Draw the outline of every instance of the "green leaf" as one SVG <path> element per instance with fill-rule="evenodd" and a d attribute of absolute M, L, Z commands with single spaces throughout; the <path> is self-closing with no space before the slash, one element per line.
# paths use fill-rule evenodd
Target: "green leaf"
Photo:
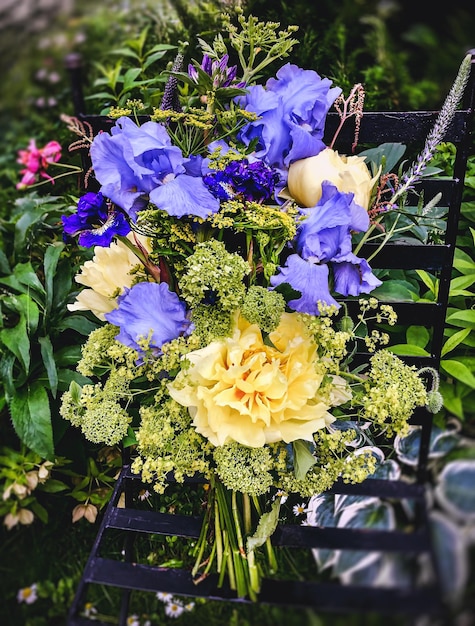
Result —
<path fill-rule="evenodd" d="M 475 263 L 472 268 L 473 274 L 469 275 L 460 276 L 453 279 L 450 284 L 450 289 L 451 295 L 453 291 L 461 289 L 465 289 L 469 287 L 475 283 Z"/>
<path fill-rule="evenodd" d="M 25 263 L 21 263 L 16 265 L 14 269 L 14 273 L 19 282 L 29 288 L 35 290 L 39 293 L 43 295 L 45 294 L 45 290 L 30 262 Z"/>
<path fill-rule="evenodd" d="M 30 343 L 25 318 L 21 317 L 17 325 L 12 328 L 3 328 L 0 332 L 0 342 L 13 353 L 21 364 L 25 372 L 29 372 L 30 362 Z"/>
<path fill-rule="evenodd" d="M 294 473 L 297 480 L 303 480 L 309 470 L 317 461 L 313 455 L 309 446 L 309 442 L 301 440 L 296 440 L 293 442 L 294 464 Z"/>
<path fill-rule="evenodd" d="M 82 393 L 82 387 L 74 380 L 70 382 L 69 391 L 70 392 L 72 401 L 76 404 L 79 404 Z"/>
<path fill-rule="evenodd" d="M 129 426 L 128 429 L 127 435 L 123 438 L 122 443 L 123 447 L 129 447 L 137 444 L 138 442 L 133 428 Z"/>
<path fill-rule="evenodd" d="M 125 73 L 124 77 L 124 81 L 122 91 L 124 93 L 131 90 L 136 84 L 135 79 L 139 76 L 141 72 L 141 68 L 131 68 Z"/>
<path fill-rule="evenodd" d="M 45 284 L 46 299 L 45 308 L 47 313 L 51 311 L 54 292 L 53 285 L 57 266 L 61 253 L 64 248 L 64 244 L 57 242 L 47 247 L 44 258 Z"/>
<path fill-rule="evenodd" d="M 376 170 L 382 164 L 384 159 L 385 165 L 384 170 L 382 170 L 382 174 L 392 171 L 400 160 L 401 160 L 406 150 L 406 145 L 399 143 L 385 143 L 376 147 L 361 152 L 358 156 L 365 156 L 367 160 L 373 162 L 376 166 Z"/>
<path fill-rule="evenodd" d="M 41 490 L 48 493 L 56 493 L 70 489 L 64 482 L 54 479 L 49 478 L 46 482 L 41 485 Z"/>
<path fill-rule="evenodd" d="M 418 297 L 418 295 L 415 291 L 413 286 L 409 282 L 400 280 L 390 280 L 385 282 L 379 287 L 377 287 L 371 294 L 381 300 L 385 300 L 389 302 L 406 301 L 415 301 Z"/>
<path fill-rule="evenodd" d="M 144 63 L 143 67 L 145 71 L 150 65 L 151 65 L 158 60 L 162 59 L 165 56 L 166 52 L 165 50 L 163 51 L 156 51 L 156 52 L 149 55 Z"/>
<path fill-rule="evenodd" d="M 446 322 L 458 326 L 462 325 L 454 322 L 464 322 L 462 323 L 475 326 L 475 310 L 470 309 L 464 311 L 458 310 L 453 313 L 449 314 L 446 319 Z"/>
<path fill-rule="evenodd" d="M 31 508 L 31 509 L 38 518 L 45 524 L 48 522 L 48 513 L 46 509 L 36 500 L 30 504 Z"/>
<path fill-rule="evenodd" d="M 416 272 L 419 277 L 432 294 L 435 294 L 437 285 L 437 281 L 432 275 L 427 272 L 423 270 L 417 270 Z"/>
<path fill-rule="evenodd" d="M 454 606 L 459 603 L 467 586 L 469 569 L 468 551 L 464 534 L 455 520 L 437 510 L 430 511 L 430 528 L 433 546 L 440 574 L 440 580 L 445 600 Z"/>
<path fill-rule="evenodd" d="M 461 329 L 448 338 L 445 342 L 442 348 L 441 355 L 444 356 L 453 350 L 464 341 L 467 336 L 471 333 L 471 329 Z"/>
<path fill-rule="evenodd" d="M 57 367 L 56 366 L 53 347 L 49 337 L 45 336 L 46 337 L 40 337 L 39 340 L 42 358 L 48 376 L 51 392 L 53 397 L 56 397 L 58 381 Z"/>
<path fill-rule="evenodd" d="M 61 332 L 67 329 L 72 329 L 76 331 L 80 334 L 84 336 L 88 336 L 94 329 L 98 328 L 99 324 L 90 320 L 83 315 L 71 315 L 64 319 L 59 323 L 57 328 L 59 332 Z"/>
<path fill-rule="evenodd" d="M 429 343 L 430 337 L 429 331 L 425 327 L 421 326 L 411 326 L 407 329 L 406 336 L 407 343 L 422 348 L 426 347 Z"/>
<path fill-rule="evenodd" d="M 38 326 L 40 313 L 38 306 L 31 297 L 26 294 L 12 295 L 3 297 L 3 302 L 6 308 L 18 315 L 25 320 L 29 332 L 31 333 L 35 332 Z"/>
<path fill-rule="evenodd" d="M 386 348 L 390 351 L 399 356 L 430 356 L 429 352 L 417 345 L 405 344 L 397 344 Z"/>
<path fill-rule="evenodd" d="M 475 390 L 475 377 L 470 369 L 465 365 L 459 361 L 453 360 L 445 360 L 445 359 L 441 361 L 441 368 L 450 376 L 462 382 Z"/>
<path fill-rule="evenodd" d="M 0 273 L 6 275 L 10 274 L 11 270 L 9 262 L 7 257 L 4 251 L 0 248 Z"/>
<path fill-rule="evenodd" d="M 272 535 L 274 533 L 278 523 L 281 503 L 281 498 L 276 498 L 272 505 L 271 510 L 261 516 L 255 533 L 247 539 L 247 552 L 251 552 L 265 543 Z"/>
<path fill-rule="evenodd" d="M 24 444 L 43 458 L 54 462 L 53 434 L 51 420 L 51 415 L 48 396 L 46 391 L 40 383 L 35 382 L 25 389 L 18 389 L 12 399 L 9 406 L 13 425 L 17 435 Z"/>
<path fill-rule="evenodd" d="M 475 460 L 457 460 L 447 464 L 437 478 L 437 485 L 435 491 L 435 495 L 437 500 L 444 510 L 456 518 L 464 522 L 475 521 L 475 492 L 474 488 L 475 480 Z"/>

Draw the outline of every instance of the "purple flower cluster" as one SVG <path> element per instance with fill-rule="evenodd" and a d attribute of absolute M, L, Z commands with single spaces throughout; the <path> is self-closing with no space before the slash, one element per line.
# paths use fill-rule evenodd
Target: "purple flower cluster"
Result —
<path fill-rule="evenodd" d="M 204 175 L 203 179 L 205 183 L 211 191 L 219 200 L 224 201 L 238 197 L 246 201 L 262 202 L 271 198 L 274 192 L 275 186 L 279 179 L 278 173 L 263 162 L 258 160 L 250 163 L 248 159 L 233 161 L 226 166 L 224 170 L 213 171 Z"/>
<path fill-rule="evenodd" d="M 200 68 L 204 73 L 211 77 L 214 89 L 228 87 L 233 83 L 236 78 L 237 72 L 237 66 L 228 67 L 229 56 L 226 54 L 219 60 L 212 61 L 208 54 L 204 54 Z M 188 69 L 188 73 L 194 82 L 199 83 L 199 70 L 194 66 L 189 64 Z"/>
<path fill-rule="evenodd" d="M 131 229 L 124 213 L 108 205 L 102 193 L 88 192 L 79 199 L 76 213 L 70 216 L 62 215 L 63 229 L 65 234 L 72 237 L 78 235 L 78 243 L 85 247 L 101 246 L 108 247 L 116 235 L 126 236 Z"/>
<path fill-rule="evenodd" d="M 150 204 L 176 218 L 196 217 L 204 220 L 219 211 L 220 203 L 236 198 L 249 202 L 281 201 L 277 193 L 286 185 L 288 168 L 292 162 L 315 155 L 326 147 L 323 141 L 325 121 L 329 109 L 341 91 L 315 72 L 286 63 L 265 86 L 251 86 L 246 95 L 236 98 L 237 105 L 257 115 L 257 119 L 244 125 L 229 146 L 221 139 L 208 145 L 209 155 L 219 146 L 223 155 L 238 143 L 238 149 L 247 149 L 248 156 L 229 162 L 223 170 L 209 170 L 209 159 L 200 155 L 186 154 L 172 142 L 165 125 L 150 121 L 139 126 L 127 117 L 119 118 L 110 133 L 100 133 L 93 141 L 90 152 L 96 178 L 101 185 L 100 194 L 89 193 L 79 200 L 77 215 L 63 218 L 65 234 L 78 234 L 81 245 L 109 245 L 115 234 L 127 234 L 138 213 Z M 319 315 L 318 302 L 339 306 L 331 293 L 353 296 L 370 292 L 381 283 L 373 274 L 367 262 L 352 253 L 352 234 L 366 231 L 370 223 L 366 210 L 354 202 L 354 194 L 340 192 L 331 182 L 323 182 L 321 200 L 313 207 L 301 209 L 302 219 L 285 262 L 270 279 L 270 290 L 285 283 L 301 295 L 287 303 L 292 309 L 314 315 Z M 119 341 L 140 351 L 140 338 L 150 337 L 150 347 L 159 353 L 163 344 L 192 330 L 186 306 L 166 283 L 137 283 L 117 300 L 118 308 L 106 315 L 107 321 L 120 327 Z M 236 79 L 236 67 L 229 68 L 227 55 L 219 61 L 212 61 L 206 54 L 200 67 L 189 67 L 189 75 L 197 82 L 203 72 L 219 87 L 229 86 Z"/>

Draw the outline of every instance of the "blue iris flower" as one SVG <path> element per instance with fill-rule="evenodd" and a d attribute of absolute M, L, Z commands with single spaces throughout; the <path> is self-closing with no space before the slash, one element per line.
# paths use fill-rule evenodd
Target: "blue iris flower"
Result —
<path fill-rule="evenodd" d="M 341 92 L 341 88 L 331 88 L 331 80 L 322 78 L 314 70 L 304 70 L 295 65 L 288 63 L 277 72 L 275 79 L 269 79 L 264 87 L 259 85 L 250 87 L 247 94 L 237 99 L 240 106 L 258 115 L 259 119 L 248 123 L 241 131 L 239 137 L 246 145 L 256 141 L 256 156 L 280 171 L 285 183 L 289 165 L 294 161 L 317 154 L 326 147 L 323 141 L 325 122 L 328 110 Z"/>
<path fill-rule="evenodd" d="M 88 192 L 79 199 L 76 213 L 70 216 L 63 215 L 62 218 L 64 234 L 71 237 L 79 235 L 78 242 L 81 246 L 88 247 L 99 246 L 108 247 L 116 235 L 126 236 L 132 230 L 123 212 L 108 205 L 102 193 Z"/>
<path fill-rule="evenodd" d="M 329 289 L 329 268 L 327 264 L 316 264 L 305 260 L 297 254 L 292 254 L 287 259 L 285 265 L 279 268 L 279 273 L 271 277 L 270 282 L 272 287 L 274 288 L 281 284 L 286 283 L 290 285 L 294 290 L 300 292 L 301 296 L 288 302 L 289 307 L 296 311 L 309 314 L 314 316 L 319 315 L 318 301 L 320 301 L 329 305 L 340 306 L 337 302 L 331 295 Z"/>
<path fill-rule="evenodd" d="M 121 332 L 115 338 L 125 345 L 136 350 L 140 353 L 144 353 L 138 342 L 142 339 L 150 337 L 150 347 L 156 355 L 161 353 L 161 347 L 166 343 L 180 336 L 189 334 L 194 328 L 187 316 L 186 304 L 180 300 L 176 293 L 170 290 L 168 284 L 162 283 L 141 282 L 128 289 L 118 299 L 118 308 L 104 315 L 108 322 L 119 327 Z"/>
<path fill-rule="evenodd" d="M 373 273 L 367 261 L 349 252 L 349 253 L 335 257 L 332 263 L 332 267 L 334 278 L 334 288 L 336 292 L 344 296 L 357 296 L 363 293 L 369 293 L 382 284 L 382 283 Z"/>
<path fill-rule="evenodd" d="M 185 158 L 178 147 L 172 145 L 166 129 L 160 124 L 150 121 L 138 127 L 130 118 L 124 117 L 118 119 L 110 134 L 102 133 L 95 138 L 91 146 L 91 157 L 96 178 L 101 184 L 101 192 L 124 210 L 132 220 L 136 220 L 138 211 L 145 209 L 149 202 L 172 216 L 180 217 L 191 215 L 205 218 L 219 210 L 219 203 L 202 181 L 200 157 Z"/>
<path fill-rule="evenodd" d="M 353 201 L 354 194 L 340 192 L 331 182 L 325 181 L 322 184 L 322 195 L 316 206 L 308 209 L 301 209 L 302 214 L 307 216 L 299 228 L 296 241 L 296 250 L 304 259 L 316 262 L 330 262 L 335 256 L 351 252 L 352 248 L 352 232 L 365 232 L 369 226 L 369 218 L 366 210 Z"/>
<path fill-rule="evenodd" d="M 286 282 L 294 289 L 301 292 L 301 297 L 290 301 L 289 306 L 295 310 L 318 316 L 318 301 L 339 306 L 329 292 L 328 280 L 331 270 L 333 278 L 334 291 L 344 296 L 357 296 L 363 293 L 368 293 L 380 285 L 381 281 L 375 277 L 367 261 L 356 256 L 352 251 L 352 232 L 365 232 L 369 226 L 369 218 L 365 209 L 353 201 L 354 193 L 341 193 L 331 182 L 324 181 L 322 185 L 322 195 L 315 207 L 301 210 L 306 217 L 299 228 L 295 241 L 296 254 L 289 256 L 284 266 L 279 268 L 277 276 L 271 278 L 272 288 Z"/>

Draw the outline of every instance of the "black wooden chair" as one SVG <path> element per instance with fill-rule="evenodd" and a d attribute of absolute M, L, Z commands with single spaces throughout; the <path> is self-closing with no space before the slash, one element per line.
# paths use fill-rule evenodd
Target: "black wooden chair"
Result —
<path fill-rule="evenodd" d="M 291 525 L 280 525 L 272 538 L 274 545 L 301 549 L 323 548 L 343 550 L 363 550 L 399 553 L 414 561 L 414 584 L 409 587 L 380 587 L 347 585 L 331 582 L 264 580 L 259 598 L 260 603 L 312 609 L 317 613 L 401 615 L 411 619 L 421 616 L 435 616 L 443 620 L 448 616 L 437 571 L 440 566 L 435 557 L 428 520 L 427 489 L 427 471 L 432 415 L 423 408 L 415 412 L 411 421 L 422 429 L 416 481 L 368 479 L 359 485 L 337 484 L 331 491 L 335 493 L 373 496 L 383 500 L 412 502 L 416 515 L 416 522 L 412 529 L 388 531 L 348 528 L 325 528 Z M 193 539 L 199 536 L 201 523 L 198 517 L 136 509 L 140 479 L 131 473 L 130 460 L 126 457 L 110 501 L 104 513 L 69 614 L 68 625 L 75 626 L 100 623 L 81 616 L 90 585 L 102 585 L 121 589 L 121 605 L 118 609 L 119 625 L 126 625 L 130 596 L 133 591 L 166 592 L 181 596 L 202 597 L 215 601 L 245 602 L 224 586 L 218 589 L 216 577 L 210 576 L 198 585 L 194 584 L 188 571 L 178 568 L 162 568 L 134 562 L 134 540 L 141 535 L 169 535 Z M 436 302 L 391 302 L 398 315 L 398 325 L 424 325 L 430 332 L 429 356 L 408 360 L 420 366 L 439 368 L 467 159 L 472 147 L 472 131 L 475 101 L 475 49 L 472 53 L 472 69 L 462 105 L 446 134 L 445 141 L 455 144 L 456 154 L 453 175 L 449 178 L 428 181 L 420 186 L 420 190 L 426 186 L 428 199 L 437 191 L 441 193 L 440 205 L 447 208 L 446 231 L 441 244 L 419 245 L 389 244 L 370 262 L 373 268 L 397 270 L 425 270 L 439 278 L 439 288 Z M 359 143 L 376 145 L 386 142 L 398 141 L 419 150 L 438 115 L 435 111 L 381 112 L 365 113 L 361 121 Z M 90 123 L 95 131 L 110 127 L 111 119 L 85 114 L 82 86 L 80 60 L 72 58 L 69 63 L 76 117 Z M 418 585 L 418 569 L 421 558 L 431 561 L 434 574 L 429 582 Z M 123 532 L 124 546 L 107 553 L 108 533 Z M 353 136 L 350 124 L 339 139 L 351 145 Z M 327 134 L 332 135 L 338 121 L 335 114 L 330 114 Z M 193 481 L 188 481 L 182 488 L 193 488 Z"/>

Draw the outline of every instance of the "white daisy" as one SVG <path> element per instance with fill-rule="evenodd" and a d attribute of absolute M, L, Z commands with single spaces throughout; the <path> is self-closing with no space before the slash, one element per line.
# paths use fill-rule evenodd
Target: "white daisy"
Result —
<path fill-rule="evenodd" d="M 185 610 L 182 604 L 179 603 L 175 601 L 168 603 L 165 606 L 165 612 L 168 617 L 178 618 L 184 611 Z"/>
<path fill-rule="evenodd" d="M 293 506 L 293 511 L 294 515 L 299 516 L 297 515 L 302 515 L 307 512 L 306 506 L 304 503 L 300 503 Z"/>
<path fill-rule="evenodd" d="M 38 599 L 37 590 L 37 584 L 35 583 L 30 586 L 20 589 L 17 594 L 17 600 L 19 603 L 24 602 L 27 604 L 32 604 Z"/>

